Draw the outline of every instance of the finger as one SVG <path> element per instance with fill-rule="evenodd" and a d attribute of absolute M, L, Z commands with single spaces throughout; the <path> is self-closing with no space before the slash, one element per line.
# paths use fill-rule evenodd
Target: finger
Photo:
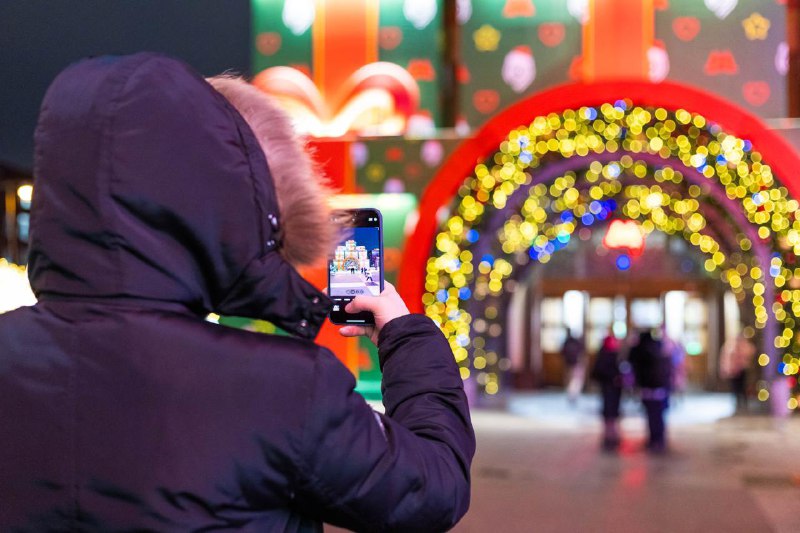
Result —
<path fill-rule="evenodd" d="M 364 336 L 368 335 L 367 328 L 363 326 L 345 326 L 339 329 L 340 336 L 348 337 Z"/>
<path fill-rule="evenodd" d="M 328 288 L 326 287 L 322 289 L 321 288 L 321 292 L 327 296 L 328 294 Z"/>
<path fill-rule="evenodd" d="M 377 304 L 375 296 L 357 296 L 345 307 L 345 311 L 349 313 L 357 313 L 363 311 L 373 311 Z"/>

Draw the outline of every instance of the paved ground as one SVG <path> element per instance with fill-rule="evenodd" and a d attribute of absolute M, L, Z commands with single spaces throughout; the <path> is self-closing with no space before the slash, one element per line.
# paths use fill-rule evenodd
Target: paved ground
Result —
<path fill-rule="evenodd" d="M 625 441 L 620 453 L 610 455 L 599 450 L 598 398 L 585 396 L 573 410 L 561 394 L 514 395 L 504 410 L 475 410 L 474 419 L 479 445 L 473 468 L 473 502 L 469 513 L 454 531 L 465 532 L 800 532 L 800 419 L 792 419 L 779 430 L 770 418 L 762 416 L 732 416 L 732 405 L 727 395 L 692 395 L 676 403 L 669 414 L 672 452 L 664 456 L 651 456 L 641 449 L 647 428 L 635 402 L 626 402 L 623 426 Z"/>
<path fill-rule="evenodd" d="M 634 401 L 625 403 L 624 442 L 621 452 L 612 455 L 600 452 L 596 397 L 586 396 L 572 409 L 562 394 L 543 393 L 512 396 L 503 409 L 475 409 L 473 418 L 478 437 L 478 450 L 473 467 L 473 490 L 471 510 L 454 531 L 458 533 L 553 532 L 704 532 L 800 532 L 800 418 L 791 419 L 779 429 L 770 418 L 763 416 L 733 416 L 728 395 L 692 395 L 676 403 L 669 414 L 672 452 L 664 456 L 651 456 L 640 449 L 647 429 Z"/>

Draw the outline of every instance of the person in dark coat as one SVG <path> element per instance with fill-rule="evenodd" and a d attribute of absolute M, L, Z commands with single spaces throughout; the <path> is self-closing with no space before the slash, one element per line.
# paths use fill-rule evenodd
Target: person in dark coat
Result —
<path fill-rule="evenodd" d="M 601 413 L 604 428 L 602 445 L 605 450 L 615 450 L 620 446 L 619 418 L 623 384 L 619 364 L 620 341 L 610 332 L 603 340 L 601 347 L 596 355 L 591 377 L 600 385 L 602 402 Z"/>
<path fill-rule="evenodd" d="M 661 341 L 653 337 L 650 331 L 640 332 L 638 342 L 630 349 L 629 358 L 640 393 L 642 402 L 647 415 L 649 432 L 649 438 L 647 442 L 647 449 L 652 452 L 659 453 L 666 451 L 666 437 L 665 412 L 669 405 L 669 399 L 672 380 L 672 362 L 671 355 L 664 350 Z"/>
<path fill-rule="evenodd" d="M 330 301 L 299 275 L 294 266 L 313 263 L 334 247 L 322 188 L 314 187 L 307 157 L 295 144 L 288 120 L 262 95 L 239 80 L 205 80 L 179 61 L 153 54 L 85 59 L 58 75 L 45 96 L 35 136 L 35 182 L 29 276 L 39 303 L 0 316 L 0 531 L 193 531 L 197 530 L 322 531 L 322 521 L 358 531 L 443 531 L 453 526 L 468 509 L 474 437 L 460 375 L 445 337 L 428 317 L 410 314 L 391 285 L 378 297 L 354 299 L 350 310 L 366 309 L 376 314 L 375 328 L 343 327 L 343 335 L 367 335 L 378 344 L 385 414 L 377 413 L 354 391 L 355 378 L 330 351 L 311 342 L 330 309 Z M 269 320 L 293 336 L 271 336 L 218 326 L 203 319 L 211 312 Z"/>

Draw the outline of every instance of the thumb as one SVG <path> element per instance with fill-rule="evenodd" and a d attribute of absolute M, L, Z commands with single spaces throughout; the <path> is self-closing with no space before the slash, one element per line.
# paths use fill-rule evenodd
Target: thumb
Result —
<path fill-rule="evenodd" d="M 364 311 L 373 311 L 376 297 L 357 296 L 345 307 L 345 311 L 349 313 L 356 313 Z"/>

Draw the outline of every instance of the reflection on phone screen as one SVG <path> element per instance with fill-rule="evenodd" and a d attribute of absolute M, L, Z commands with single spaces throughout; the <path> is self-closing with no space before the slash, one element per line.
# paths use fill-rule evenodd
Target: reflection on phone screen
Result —
<path fill-rule="evenodd" d="M 376 296 L 380 294 L 381 264 L 379 227 L 356 227 L 351 229 L 347 238 L 340 243 L 329 263 L 329 293 L 331 297 L 346 297 L 351 298 L 362 295 L 369 295 Z"/>

